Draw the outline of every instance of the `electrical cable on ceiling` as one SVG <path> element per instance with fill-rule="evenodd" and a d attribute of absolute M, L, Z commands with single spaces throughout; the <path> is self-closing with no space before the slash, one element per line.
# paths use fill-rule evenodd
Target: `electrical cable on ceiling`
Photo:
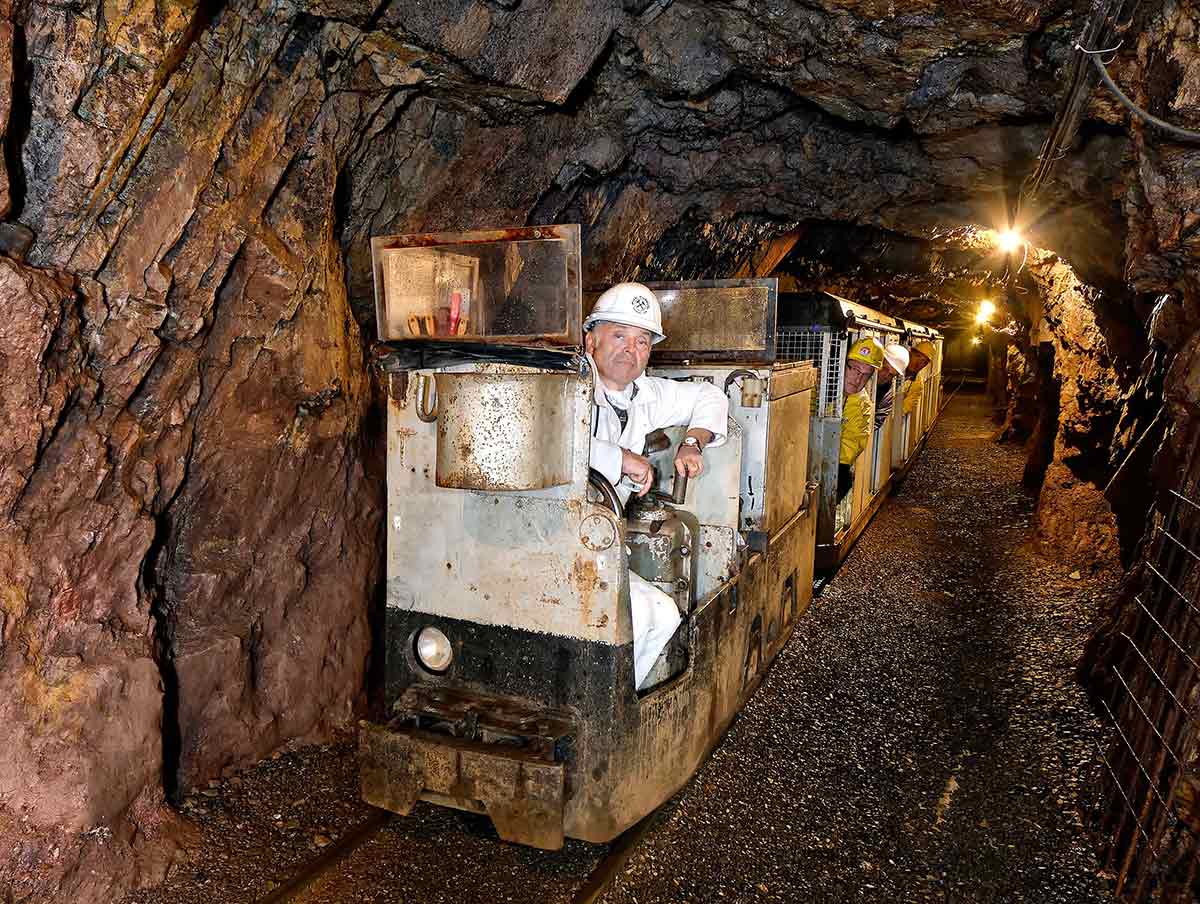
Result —
<path fill-rule="evenodd" d="M 1185 141 L 1200 141 L 1200 131 L 1191 130 L 1177 126 L 1153 115 L 1139 106 L 1122 91 L 1109 74 L 1100 55 L 1109 51 L 1090 51 L 1076 44 L 1076 49 L 1089 56 L 1100 75 L 1101 80 L 1123 105 L 1142 120 Z"/>
<path fill-rule="evenodd" d="M 1066 155 L 1085 112 L 1088 98 L 1095 84 L 1096 73 L 1086 63 L 1087 55 L 1080 51 L 1080 44 L 1092 46 L 1107 45 L 1113 37 L 1127 30 L 1140 0 L 1094 0 L 1092 12 L 1080 35 L 1067 77 L 1068 86 L 1044 143 L 1033 171 L 1023 180 L 1012 222 L 1019 222 L 1021 209 L 1025 202 L 1033 199 L 1050 179 L 1055 164 Z"/>

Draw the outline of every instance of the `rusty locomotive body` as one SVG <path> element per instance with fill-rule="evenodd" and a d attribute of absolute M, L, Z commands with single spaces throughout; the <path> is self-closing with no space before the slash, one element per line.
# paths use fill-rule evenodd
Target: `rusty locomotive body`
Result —
<path fill-rule="evenodd" d="M 419 800 L 488 814 L 501 838 L 545 848 L 561 847 L 564 837 L 607 842 L 654 809 L 684 784 L 752 693 L 812 597 L 817 490 L 809 460 L 809 428 L 819 371 L 811 361 L 776 362 L 776 285 L 774 279 L 652 285 L 662 304 L 667 340 L 656 347 L 649 373 L 680 380 L 706 380 L 724 389 L 730 401 L 728 442 L 705 452 L 705 474 L 687 484 L 671 485 L 671 460 L 683 427 L 654 435 L 647 451 L 662 477 L 651 496 L 623 511 L 615 489 L 589 466 L 594 375 L 581 351 L 583 303 L 578 226 L 552 226 L 454 235 L 393 236 L 373 241 L 382 369 L 388 388 L 386 722 L 363 724 L 360 737 L 362 794 L 369 803 L 404 814 Z M 683 621 L 640 691 L 634 688 L 629 568 L 674 597 Z"/>

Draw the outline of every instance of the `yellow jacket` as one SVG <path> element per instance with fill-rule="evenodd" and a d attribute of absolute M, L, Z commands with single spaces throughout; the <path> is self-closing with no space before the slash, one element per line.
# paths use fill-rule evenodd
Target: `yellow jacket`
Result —
<path fill-rule="evenodd" d="M 923 369 L 906 382 L 904 399 L 903 404 L 903 413 L 910 414 L 920 401 L 923 393 L 925 376 Z"/>
<path fill-rule="evenodd" d="M 872 406 L 865 390 L 846 398 L 843 405 L 842 426 L 840 441 L 839 460 L 841 464 L 852 464 L 865 449 L 869 439 L 872 417 Z"/>

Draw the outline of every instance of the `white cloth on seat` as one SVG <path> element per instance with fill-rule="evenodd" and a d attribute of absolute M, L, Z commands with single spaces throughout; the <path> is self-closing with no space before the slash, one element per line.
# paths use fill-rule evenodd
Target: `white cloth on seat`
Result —
<path fill-rule="evenodd" d="M 674 601 L 668 594 L 631 571 L 629 575 L 631 611 L 634 640 L 634 663 L 635 687 L 640 687 L 664 648 L 675 632 L 682 619 Z"/>

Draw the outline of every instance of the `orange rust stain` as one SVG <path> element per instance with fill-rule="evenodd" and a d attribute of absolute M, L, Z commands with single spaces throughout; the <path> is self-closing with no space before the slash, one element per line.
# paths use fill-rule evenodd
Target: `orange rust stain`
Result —
<path fill-rule="evenodd" d="M 404 461 L 405 451 L 407 440 L 416 435 L 416 430 L 405 427 L 400 427 L 395 430 L 396 441 L 397 460 L 402 464 Z"/>
<path fill-rule="evenodd" d="M 601 581 L 594 560 L 589 556 L 576 556 L 571 572 L 571 578 L 579 593 L 581 612 L 581 621 L 585 624 L 591 623 L 591 611 L 595 593 Z"/>
<path fill-rule="evenodd" d="M 599 582 L 599 575 L 595 563 L 591 557 L 585 556 L 577 556 L 572 569 L 572 577 L 574 582 L 580 590 L 586 594 L 593 592 Z"/>

